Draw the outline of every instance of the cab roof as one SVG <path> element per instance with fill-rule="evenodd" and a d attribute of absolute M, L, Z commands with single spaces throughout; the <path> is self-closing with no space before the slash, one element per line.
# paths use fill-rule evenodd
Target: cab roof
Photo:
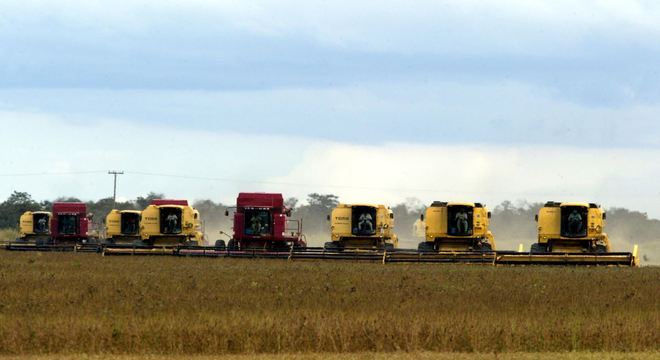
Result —
<path fill-rule="evenodd" d="M 481 203 L 460 202 L 452 202 L 434 201 L 431 205 L 430 207 L 438 207 L 459 206 L 469 206 L 475 208 L 481 208 L 486 207 Z"/>
<path fill-rule="evenodd" d="M 150 205 L 162 206 L 167 205 L 185 206 L 189 206 L 188 201 L 186 200 L 165 199 L 164 199 L 155 199 L 151 201 Z"/>
<path fill-rule="evenodd" d="M 28 211 L 25 213 L 37 214 L 41 214 L 52 215 L 52 213 L 48 211 Z"/>
<path fill-rule="evenodd" d="M 135 214 L 139 214 L 143 211 L 135 210 L 117 210 L 122 214 L 126 214 L 131 213 Z"/>
<path fill-rule="evenodd" d="M 579 202 L 561 202 L 549 201 L 543 206 L 546 207 L 579 207 L 596 208 L 600 208 L 601 206 L 597 204 L 593 203 Z"/>
<path fill-rule="evenodd" d="M 284 196 L 280 193 L 239 193 L 236 203 L 238 207 L 246 208 L 250 207 L 269 208 L 284 208 Z"/>
<path fill-rule="evenodd" d="M 52 207 L 52 212 L 55 213 L 73 212 L 80 213 L 86 213 L 87 207 L 85 203 L 79 202 L 55 202 Z"/>
<path fill-rule="evenodd" d="M 336 207 L 355 207 L 359 206 L 370 207 L 378 208 L 379 207 L 389 208 L 388 206 L 380 204 L 363 204 L 358 203 L 354 204 L 347 204 L 341 203 Z"/>

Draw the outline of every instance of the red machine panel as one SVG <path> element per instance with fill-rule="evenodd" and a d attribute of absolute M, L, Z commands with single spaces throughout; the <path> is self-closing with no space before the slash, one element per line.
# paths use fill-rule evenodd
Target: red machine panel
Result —
<path fill-rule="evenodd" d="M 187 200 L 183 200 L 165 199 L 155 199 L 151 201 L 150 205 L 159 206 L 171 205 L 182 206 L 189 206 Z"/>
<path fill-rule="evenodd" d="M 306 246 L 301 236 L 301 222 L 287 219 L 289 211 L 284 205 L 284 197 L 278 193 L 240 193 L 237 199 L 237 205 L 234 215 L 233 240 L 240 248 L 253 247 L 271 247 L 286 246 L 290 244 L 297 246 Z M 297 224 L 295 230 L 287 229 L 287 222 L 293 222 Z"/>
<path fill-rule="evenodd" d="M 89 221 L 87 217 L 87 207 L 85 203 L 71 203 L 55 202 L 52 207 L 51 230 L 51 235 L 53 242 L 74 241 L 79 241 L 86 240 L 87 236 Z"/>

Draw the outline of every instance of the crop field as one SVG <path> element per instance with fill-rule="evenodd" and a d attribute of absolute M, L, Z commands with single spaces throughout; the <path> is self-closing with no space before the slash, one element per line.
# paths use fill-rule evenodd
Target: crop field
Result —
<path fill-rule="evenodd" d="M 0 358 L 12 359 L 21 356 L 36 360 L 58 358 L 117 359 L 206 359 L 215 355 L 239 359 L 257 356 L 264 359 L 292 358 L 319 359 L 405 358 L 410 357 L 450 359 L 496 358 L 503 353 L 520 359 L 565 357 L 591 359 L 656 358 L 660 349 L 660 268 L 598 268 L 502 267 L 459 265 L 392 265 L 320 262 L 152 257 L 102 257 L 95 254 L 15 253 L 0 251 Z"/>

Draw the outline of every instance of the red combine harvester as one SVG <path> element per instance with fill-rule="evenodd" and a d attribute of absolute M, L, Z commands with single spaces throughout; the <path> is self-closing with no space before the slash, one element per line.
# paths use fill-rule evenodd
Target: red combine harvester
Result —
<path fill-rule="evenodd" d="M 88 234 L 89 220 L 87 216 L 87 207 L 85 203 L 73 202 L 57 202 L 52 205 L 51 233 L 50 244 L 72 244 L 87 243 L 89 240 Z"/>
<path fill-rule="evenodd" d="M 291 248 L 306 248 L 306 242 L 302 230 L 302 220 L 290 220 L 291 210 L 285 207 L 282 194 L 260 193 L 240 193 L 237 199 L 237 204 L 234 211 L 233 235 L 227 246 L 229 250 L 261 249 L 270 250 L 287 250 Z M 215 247 L 224 248 L 225 244 L 223 240 L 218 240 Z M 229 209 L 224 214 L 229 217 Z"/>

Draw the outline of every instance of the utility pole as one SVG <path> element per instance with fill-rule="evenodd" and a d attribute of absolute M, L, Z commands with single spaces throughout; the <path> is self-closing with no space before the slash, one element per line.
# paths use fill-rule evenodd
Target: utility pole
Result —
<path fill-rule="evenodd" d="M 108 174 L 113 175 L 114 175 L 113 197 L 113 208 L 115 208 L 116 202 L 116 197 L 117 181 L 117 177 L 118 175 L 122 175 L 125 173 L 122 171 L 108 171 Z"/>

